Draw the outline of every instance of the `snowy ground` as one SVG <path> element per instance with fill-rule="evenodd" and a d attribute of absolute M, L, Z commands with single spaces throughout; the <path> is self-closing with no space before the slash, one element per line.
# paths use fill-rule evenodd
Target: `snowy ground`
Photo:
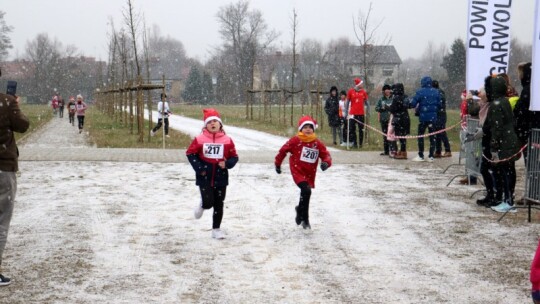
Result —
<path fill-rule="evenodd" d="M 15 212 L 4 258 L 3 271 L 14 279 L 13 285 L 0 289 L 0 303 L 266 303 L 529 303 L 528 271 L 537 243 L 538 217 L 532 224 L 526 223 L 525 210 L 497 222 L 499 215 L 478 206 L 468 196 L 477 188 L 446 184 L 457 170 L 444 175 L 436 164 L 405 162 L 385 164 L 339 164 L 324 172 L 319 171 L 310 209 L 313 230 L 305 231 L 294 224 L 294 209 L 299 194 L 285 165 L 283 175 L 276 174 L 271 163 L 239 163 L 231 172 L 222 227 L 227 233 L 227 239 L 219 241 L 211 238 L 211 217 L 209 211 L 199 220 L 193 219 L 192 210 L 199 197 L 191 167 L 186 163 L 171 163 L 22 161 Z M 74 134 L 65 122 L 65 127 L 66 142 L 55 145 L 68 145 Z M 29 138 L 28 145 L 55 135 L 45 132 L 38 138 Z M 240 152 L 240 159 L 249 158 L 250 148 Z"/>

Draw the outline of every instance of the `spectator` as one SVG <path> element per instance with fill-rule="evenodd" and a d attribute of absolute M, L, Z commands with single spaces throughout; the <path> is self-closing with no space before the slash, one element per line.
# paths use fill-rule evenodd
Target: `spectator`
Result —
<path fill-rule="evenodd" d="M 418 135 L 423 136 L 427 128 L 429 134 L 435 132 L 435 125 L 438 113 L 441 108 L 441 99 L 439 91 L 432 87 L 432 80 L 430 76 L 426 76 L 421 79 L 421 87 L 412 98 L 410 106 L 412 108 L 419 106 L 419 116 Z M 418 156 L 413 159 L 413 161 L 425 161 L 424 154 L 424 137 L 418 137 Z M 434 160 L 435 144 L 435 135 L 430 135 L 429 137 L 430 143 L 428 161 L 431 162 Z"/>
<path fill-rule="evenodd" d="M 368 100 L 368 95 L 363 87 L 363 82 L 359 77 L 354 79 L 355 86 L 348 91 L 347 98 L 350 102 L 349 115 L 349 142 L 353 144 L 353 147 L 362 148 L 363 142 L 363 133 L 365 118 L 365 105 Z M 357 140 L 356 133 L 356 126 L 358 126 L 358 130 L 359 135 Z"/>
<path fill-rule="evenodd" d="M 439 91 L 441 98 L 441 106 L 440 110 L 437 114 L 436 129 L 438 131 L 446 129 L 447 118 L 446 107 L 446 103 L 445 92 L 439 87 L 439 83 L 436 79 L 432 81 L 432 86 Z M 446 131 L 436 134 L 436 145 L 434 157 L 436 158 L 447 157 L 452 157 L 451 149 L 448 137 Z M 442 145 L 444 145 L 445 152 L 442 155 Z"/>
<path fill-rule="evenodd" d="M 388 128 L 390 117 L 390 107 L 392 103 L 392 87 L 386 83 L 382 88 L 382 94 L 383 94 L 377 103 L 375 109 L 379 114 L 379 120 L 381 125 L 381 129 L 383 133 L 388 134 Z M 387 141 L 387 136 L 383 136 L 383 152 L 379 155 L 389 155 L 390 151 L 390 144 L 388 140 Z"/>
<path fill-rule="evenodd" d="M 325 111 L 328 116 L 328 121 L 332 132 L 333 142 L 334 145 L 337 145 L 337 138 L 339 137 L 340 141 L 340 145 L 342 143 L 340 133 L 340 126 L 339 109 L 338 90 L 336 86 L 332 86 L 330 90 L 330 95 L 325 103 Z"/>
<path fill-rule="evenodd" d="M 341 146 L 348 146 L 349 140 L 347 134 L 348 127 L 349 123 L 348 117 L 349 113 L 349 109 L 350 103 L 347 99 L 347 94 L 343 89 L 340 93 L 340 99 L 339 103 L 340 109 L 340 116 L 342 124 L 342 142 Z"/>
<path fill-rule="evenodd" d="M 396 136 L 405 136 L 410 134 L 410 119 L 408 111 L 409 105 L 409 100 L 407 95 L 405 95 L 403 83 L 397 83 L 392 86 L 393 96 L 392 103 L 390 107 L 390 112 L 392 116 L 391 122 Z M 396 159 L 407 159 L 406 138 L 399 138 L 400 148 L 398 152 L 396 140 L 392 142 L 391 150 L 395 152 L 394 157 Z"/>
<path fill-rule="evenodd" d="M 0 266 L 1 268 L 3 252 L 5 248 L 11 219 L 12 217 L 17 189 L 17 182 L 16 173 L 18 170 L 18 150 L 15 139 L 14 132 L 25 133 L 29 126 L 29 121 L 19 108 L 19 97 L 0 93 L 0 143 L 3 148 L 0 149 Z M 0 267 L 0 286 L 5 286 L 11 284 L 11 279 L 2 274 L 2 270 Z"/>

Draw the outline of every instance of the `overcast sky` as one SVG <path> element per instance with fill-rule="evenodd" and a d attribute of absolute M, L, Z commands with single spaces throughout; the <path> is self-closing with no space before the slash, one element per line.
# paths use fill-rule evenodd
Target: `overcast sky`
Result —
<path fill-rule="evenodd" d="M 108 20 L 112 17 L 118 29 L 123 23 L 122 11 L 126 8 L 126 0 L 1 0 L 0 10 L 4 11 L 7 24 L 15 28 L 10 35 L 14 48 L 10 50 L 10 59 L 24 54 L 27 41 L 34 39 L 38 33 L 47 32 L 51 38 L 57 38 L 63 45 L 74 44 L 85 56 L 92 56 L 106 61 L 107 55 L 106 46 L 109 29 Z M 401 58 L 419 57 L 425 49 L 430 40 L 437 45 L 445 43 L 449 46 L 455 38 L 466 38 L 467 0 L 378 0 L 373 2 L 372 18 L 375 22 L 384 19 L 379 31 L 382 36 L 389 34 Z M 370 1 L 355 0 L 250 0 L 250 7 L 261 11 L 265 20 L 270 27 L 281 33 L 276 45 L 287 47 L 291 42 L 291 19 L 293 7 L 297 10 L 299 22 L 299 39 L 311 38 L 317 39 L 325 43 L 334 38 L 347 37 L 356 42 L 352 23 L 353 15 L 357 16 L 360 10 L 367 10 Z M 220 43 L 216 14 L 220 7 L 234 1 L 227 0 L 134 0 L 136 10 L 144 14 L 147 26 L 158 25 L 162 35 L 176 38 L 184 44 L 188 56 L 204 61 L 209 58 L 209 50 Z M 533 31 L 534 0 L 512 1 L 513 9 L 512 36 L 531 44 Z"/>

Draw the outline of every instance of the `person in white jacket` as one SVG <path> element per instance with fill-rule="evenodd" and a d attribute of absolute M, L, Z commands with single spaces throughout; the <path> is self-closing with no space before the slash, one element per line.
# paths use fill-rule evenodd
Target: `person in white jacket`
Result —
<path fill-rule="evenodd" d="M 164 125 L 165 136 L 167 137 L 171 137 L 168 135 L 169 127 L 169 123 L 168 116 L 173 113 L 170 110 L 168 102 L 166 101 L 167 97 L 166 93 L 161 93 L 161 100 L 158 104 L 157 108 L 158 112 L 158 121 L 156 125 L 151 131 L 151 136 L 155 136 L 156 132 L 161 128 L 163 120 L 165 127 Z"/>

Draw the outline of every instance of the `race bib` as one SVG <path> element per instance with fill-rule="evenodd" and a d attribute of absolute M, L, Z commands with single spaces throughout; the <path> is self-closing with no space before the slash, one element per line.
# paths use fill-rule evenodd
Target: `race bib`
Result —
<path fill-rule="evenodd" d="M 75 105 L 70 105 L 69 108 L 73 110 L 75 109 Z"/>
<path fill-rule="evenodd" d="M 300 160 L 309 163 L 315 163 L 317 160 L 319 156 L 319 151 L 318 149 L 314 149 L 307 147 L 303 147 L 301 155 Z"/>
<path fill-rule="evenodd" d="M 206 143 L 204 144 L 203 145 L 203 151 L 204 157 L 211 159 L 223 159 L 224 157 L 224 144 Z"/>

